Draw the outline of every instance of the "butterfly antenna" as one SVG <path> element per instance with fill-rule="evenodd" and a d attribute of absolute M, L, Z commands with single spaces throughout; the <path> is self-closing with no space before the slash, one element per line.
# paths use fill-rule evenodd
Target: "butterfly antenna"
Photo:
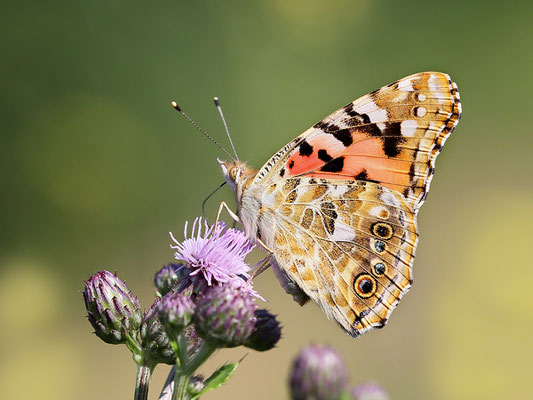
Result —
<path fill-rule="evenodd" d="M 225 118 L 223 114 L 221 106 L 218 97 L 214 97 L 214 103 L 220 115 L 227 134 L 229 140 L 234 153 L 237 160 L 239 159 L 228 128 Z"/>
<path fill-rule="evenodd" d="M 234 161 L 236 161 L 234 157 L 227 152 L 219 143 L 208 134 L 185 113 L 178 104 L 174 101 L 171 102 L 172 107 L 178 111 L 180 113 L 198 130 L 202 133 L 210 140 L 229 157 Z"/>
<path fill-rule="evenodd" d="M 226 184 L 226 181 L 223 182 L 223 183 L 218 186 L 215 190 L 206 197 L 202 203 L 202 213 L 204 217 L 205 220 L 208 221 L 205 211 L 205 205 L 208 200 L 221 188 Z"/>

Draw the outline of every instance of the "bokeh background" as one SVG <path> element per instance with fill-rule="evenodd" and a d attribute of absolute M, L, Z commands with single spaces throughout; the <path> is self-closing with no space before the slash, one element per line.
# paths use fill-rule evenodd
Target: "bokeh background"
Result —
<path fill-rule="evenodd" d="M 183 222 L 201 214 L 201 202 L 222 180 L 215 158 L 223 154 L 196 131 L 168 105 L 175 98 L 200 125 L 226 145 L 222 124 L 211 100 L 219 95 L 240 156 L 257 168 L 288 141 L 339 106 L 396 79 L 423 70 L 447 71 L 460 87 L 464 116 L 439 158 L 432 190 L 419 218 L 421 237 L 415 264 L 415 283 L 384 329 L 353 340 L 343 333 L 312 304 L 300 309 L 280 287 L 270 270 L 258 278 L 255 284 L 284 325 L 284 336 L 277 349 L 264 354 L 251 351 L 231 381 L 205 398 L 286 399 L 286 378 L 291 359 L 302 345 L 311 342 L 332 344 L 345 356 L 353 384 L 375 379 L 396 399 L 531 399 L 530 379 L 533 372 L 533 267 L 530 256 L 533 209 L 531 112 L 533 104 L 531 2 L 308 0 L 233 1 L 4 1 L 0 7 L 1 148 L 0 352 L 0 385 L 4 399 L 132 399 L 135 367 L 126 348 L 103 344 L 91 332 L 82 303 L 83 280 L 102 267 L 118 272 L 147 308 L 153 300 L 152 274 L 171 259 L 168 231 L 182 232 Z M 245 349 L 220 351 L 204 372 L 226 361 L 242 358 Z M 155 399 L 169 367 L 160 365 L 155 372 L 150 398 Z M 211 216 L 221 200 L 233 201 L 227 186 L 207 204 Z"/>

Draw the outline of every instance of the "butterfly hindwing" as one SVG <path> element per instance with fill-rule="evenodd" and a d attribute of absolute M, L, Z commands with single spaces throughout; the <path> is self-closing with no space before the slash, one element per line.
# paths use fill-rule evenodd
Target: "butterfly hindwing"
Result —
<path fill-rule="evenodd" d="M 353 336 L 357 336 L 372 328 L 384 326 L 391 312 L 403 294 L 409 289 L 412 278 L 412 265 L 417 238 L 415 218 L 400 196 L 387 188 L 373 182 L 341 181 L 333 184 L 327 180 L 311 178 L 290 178 L 274 188 L 269 195 L 280 204 L 274 215 L 275 224 L 272 248 L 277 264 L 307 295 L 317 302 L 329 317 L 336 320 L 343 329 Z"/>
<path fill-rule="evenodd" d="M 377 182 L 404 195 L 409 206 L 417 211 L 425 199 L 434 170 L 435 160 L 442 146 L 460 118 L 461 109 L 457 87 L 446 74 L 435 72 L 424 72 L 401 79 L 348 104 L 324 119 L 302 134 L 274 156 L 257 175 L 256 182 L 263 180 L 274 180 L 278 177 L 305 176 L 336 179 L 353 179 Z"/>

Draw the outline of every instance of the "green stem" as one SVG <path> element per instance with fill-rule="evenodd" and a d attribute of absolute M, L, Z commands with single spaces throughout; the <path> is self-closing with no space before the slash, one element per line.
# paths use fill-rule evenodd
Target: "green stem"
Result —
<path fill-rule="evenodd" d="M 183 374 L 181 370 L 177 368 L 176 371 L 175 383 L 173 395 L 171 400 L 189 400 L 190 396 L 187 390 L 189 381 L 190 375 Z"/>
<path fill-rule="evenodd" d="M 204 341 L 200 349 L 194 358 L 190 362 L 186 367 L 185 372 L 190 375 L 191 375 L 214 353 L 217 348 L 209 344 Z"/>
<path fill-rule="evenodd" d="M 137 373 L 135 389 L 134 400 L 148 400 L 149 383 L 151 376 L 152 371 L 150 367 L 138 365 L 137 369 Z"/>
<path fill-rule="evenodd" d="M 188 391 L 188 386 L 191 375 L 215 352 L 216 348 L 204 342 L 195 357 L 189 362 L 187 360 L 182 360 L 181 367 L 177 367 L 176 370 L 174 390 L 172 400 L 187 400 L 191 397 Z"/>

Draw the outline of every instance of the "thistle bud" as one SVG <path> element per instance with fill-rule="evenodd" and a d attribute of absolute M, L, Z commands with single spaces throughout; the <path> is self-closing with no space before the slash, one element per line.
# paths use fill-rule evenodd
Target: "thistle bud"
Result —
<path fill-rule="evenodd" d="M 203 377 L 200 375 L 195 375 L 190 378 L 188 385 L 188 390 L 192 395 L 196 395 L 200 393 L 204 388 L 205 386 Z"/>
<path fill-rule="evenodd" d="M 292 400 L 303 400 L 307 399 L 322 400 L 337 400 L 343 391 L 347 381 L 347 370 L 343 361 L 337 352 L 328 346 L 310 345 L 301 350 L 293 363 L 289 382 Z"/>
<path fill-rule="evenodd" d="M 205 341 L 217 347 L 235 347 L 244 344 L 253 332 L 255 321 L 255 312 L 256 306 L 251 297 L 250 293 L 242 289 L 238 289 L 230 285 L 210 286 L 203 295 L 196 301 L 196 313 L 194 317 L 194 322 L 198 335 L 202 337 Z"/>
<path fill-rule="evenodd" d="M 195 305 L 189 297 L 180 293 L 170 292 L 162 298 L 158 305 L 158 316 L 168 335 L 172 337 L 181 333 L 185 327 L 187 327 L 190 323 L 195 310 Z"/>
<path fill-rule="evenodd" d="M 151 360 L 155 364 L 159 363 L 172 364 L 176 363 L 176 354 L 170 343 L 169 339 L 158 317 L 158 307 L 161 300 L 157 298 L 154 303 L 147 312 L 143 315 L 140 330 L 141 344 L 146 353 L 147 358 Z"/>
<path fill-rule="evenodd" d="M 281 327 L 275 316 L 265 309 L 260 309 L 255 311 L 256 320 L 253 332 L 246 342 L 244 346 L 259 351 L 264 351 L 272 349 L 280 339 L 281 335 Z"/>
<path fill-rule="evenodd" d="M 163 296 L 176 287 L 179 283 L 188 278 L 190 271 L 184 264 L 172 264 L 172 263 L 162 267 L 155 275 L 154 278 L 154 284 L 160 296 Z"/>
<path fill-rule="evenodd" d="M 141 322 L 141 315 L 140 306 L 138 300 L 128 289 L 124 282 L 116 275 L 104 270 L 97 273 L 90 277 L 85 283 L 85 289 L 83 292 L 84 299 L 89 321 L 93 327 L 97 336 L 107 343 L 113 344 L 126 343 L 126 335 L 135 337 Z"/>
<path fill-rule="evenodd" d="M 389 400 L 389 396 L 382 387 L 377 384 L 369 382 L 370 383 L 365 383 L 357 386 L 352 389 L 351 393 L 353 400 Z"/>

